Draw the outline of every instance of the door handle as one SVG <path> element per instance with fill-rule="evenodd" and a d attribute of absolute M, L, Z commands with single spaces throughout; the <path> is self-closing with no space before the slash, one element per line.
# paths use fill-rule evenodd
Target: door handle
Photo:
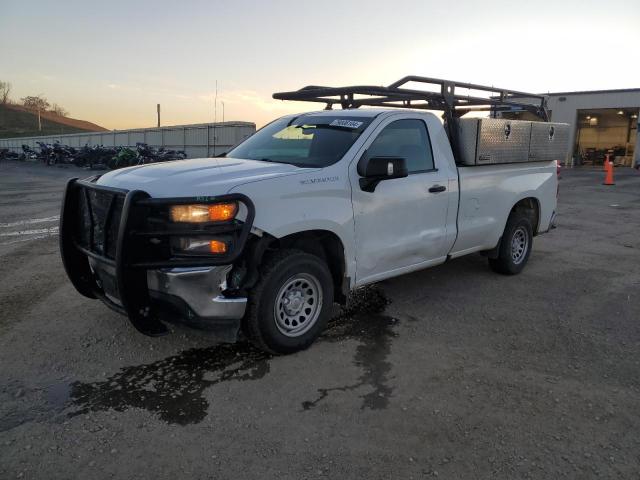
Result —
<path fill-rule="evenodd" d="M 428 189 L 429 193 L 438 193 L 446 191 L 446 186 L 440 185 L 434 185 Z"/>

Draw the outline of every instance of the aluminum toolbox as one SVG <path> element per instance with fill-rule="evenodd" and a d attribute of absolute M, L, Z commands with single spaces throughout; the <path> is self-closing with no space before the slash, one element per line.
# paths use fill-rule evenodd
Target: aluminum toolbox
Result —
<path fill-rule="evenodd" d="M 569 137 L 569 124 L 559 123 L 531 122 L 532 126 L 529 153 L 529 161 L 543 161 L 564 160 L 568 151 Z"/>
<path fill-rule="evenodd" d="M 460 145 L 460 162 L 464 165 L 482 165 L 539 161 L 561 160 L 565 157 L 568 146 L 568 124 L 487 118 L 464 118 L 459 120 L 458 128 Z"/>

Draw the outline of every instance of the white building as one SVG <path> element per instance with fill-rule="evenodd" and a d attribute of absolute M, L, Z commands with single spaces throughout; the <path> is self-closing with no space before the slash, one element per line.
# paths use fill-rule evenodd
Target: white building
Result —
<path fill-rule="evenodd" d="M 640 154 L 635 145 L 640 145 L 638 138 L 638 119 L 640 108 L 640 88 L 632 89 L 566 92 L 549 93 L 548 106 L 552 121 L 557 122 L 569 123 L 571 126 L 569 155 L 566 161 L 572 161 L 576 164 L 602 164 L 605 154 L 610 154 L 616 165 L 631 166 L 634 158 L 638 161 Z M 525 112 L 511 112 L 502 116 L 513 118 L 529 118 Z"/>

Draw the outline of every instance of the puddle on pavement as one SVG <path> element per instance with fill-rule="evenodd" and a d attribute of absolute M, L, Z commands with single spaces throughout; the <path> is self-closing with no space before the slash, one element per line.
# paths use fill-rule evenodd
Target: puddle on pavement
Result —
<path fill-rule="evenodd" d="M 231 345 L 225 344 L 207 348 L 191 349 L 153 363 L 136 366 L 126 367 L 104 381 L 89 383 L 76 382 L 71 384 L 70 401 L 74 409 L 68 416 L 75 416 L 94 411 L 116 410 L 123 411 L 129 408 L 141 408 L 155 413 L 167 423 L 183 425 L 198 423 L 207 416 L 209 403 L 205 397 L 205 389 L 226 381 L 245 381 L 261 379 L 269 372 L 269 356 L 245 343 Z M 378 409 L 387 407 L 393 389 L 386 384 L 392 365 L 386 360 L 389 353 L 391 340 L 395 335 L 393 328 L 397 320 L 380 314 L 389 302 L 377 287 L 367 287 L 355 293 L 349 307 L 332 319 L 320 341 L 336 342 L 347 338 L 359 340 L 360 344 L 356 349 L 354 363 L 363 370 L 356 383 L 336 388 L 318 389 L 318 398 L 302 402 L 302 409 L 308 410 L 316 406 L 333 391 L 361 389 L 368 392 L 362 395 L 362 408 Z"/>
<path fill-rule="evenodd" d="M 359 341 L 353 363 L 362 369 L 362 373 L 356 382 L 342 386 L 318 389 L 318 395 L 315 399 L 302 402 L 303 410 L 309 410 L 315 407 L 333 392 L 341 392 L 359 390 L 370 391 L 360 396 L 362 400 L 361 409 L 383 409 L 387 407 L 393 390 L 387 383 L 388 377 L 391 370 L 391 363 L 387 361 L 390 350 L 392 338 L 396 336 L 393 327 L 398 323 L 395 318 L 380 314 L 389 302 L 380 290 L 374 286 L 362 289 L 354 293 L 351 299 L 350 306 L 330 322 L 329 327 L 321 339 L 325 341 L 336 342 L 346 338 L 355 339 Z"/>
<path fill-rule="evenodd" d="M 247 344 L 224 344 L 207 348 L 191 349 L 153 363 L 123 368 L 117 373 L 104 381 L 92 383 L 75 382 L 71 386 L 71 401 L 78 409 L 69 415 L 74 416 L 92 411 L 112 410 L 123 411 L 132 407 L 142 408 L 158 414 L 160 418 L 168 423 L 184 425 L 202 421 L 206 416 L 209 405 L 204 396 L 204 390 L 219 383 L 232 380 L 238 381 L 255 380 L 263 377 L 269 372 L 268 356 Z"/>

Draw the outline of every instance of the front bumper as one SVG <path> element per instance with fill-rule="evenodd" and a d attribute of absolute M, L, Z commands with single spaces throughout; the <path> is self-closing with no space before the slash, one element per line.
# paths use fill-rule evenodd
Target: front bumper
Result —
<path fill-rule="evenodd" d="M 248 298 L 242 297 L 227 297 L 223 295 L 226 288 L 226 278 L 232 267 L 230 264 L 225 266 L 193 268 L 178 268 L 147 271 L 147 283 L 151 297 L 161 302 L 180 303 L 182 308 L 181 317 L 197 326 L 207 328 L 214 327 L 220 321 L 240 320 L 244 315 Z"/>
<path fill-rule="evenodd" d="M 246 298 L 229 298 L 225 296 L 227 274 L 241 254 L 252 224 L 254 213 L 253 203 L 245 196 L 237 194 L 212 197 L 156 199 L 141 191 L 125 191 L 99 185 L 91 181 L 72 179 L 67 185 L 63 202 L 60 224 L 60 250 L 66 272 L 76 289 L 84 296 L 101 299 L 107 306 L 125 315 L 139 331 L 148 335 L 162 335 L 169 331 L 161 320 L 177 320 L 195 326 L 226 332 L 235 338 L 246 306 Z M 245 210 L 245 221 L 233 221 L 223 225 L 186 227 L 173 225 L 163 220 L 161 213 L 170 205 L 192 203 L 213 203 L 230 200 L 238 201 Z M 233 250 L 224 255 L 174 256 L 170 247 L 172 237 L 190 236 L 215 237 L 215 235 L 225 235 L 232 239 Z"/>
<path fill-rule="evenodd" d="M 147 280 L 148 292 L 154 311 L 160 320 L 172 323 L 178 322 L 190 326 L 214 332 L 224 340 L 233 341 L 237 335 L 241 320 L 246 312 L 247 297 L 226 297 L 224 293 L 227 289 L 226 278 L 232 267 L 230 264 L 224 266 L 185 268 L 176 268 L 147 270 Z M 115 268 L 94 259 L 89 259 L 90 267 L 98 285 L 104 293 L 105 298 L 110 304 L 122 309 L 122 304 L 118 297 Z"/>

